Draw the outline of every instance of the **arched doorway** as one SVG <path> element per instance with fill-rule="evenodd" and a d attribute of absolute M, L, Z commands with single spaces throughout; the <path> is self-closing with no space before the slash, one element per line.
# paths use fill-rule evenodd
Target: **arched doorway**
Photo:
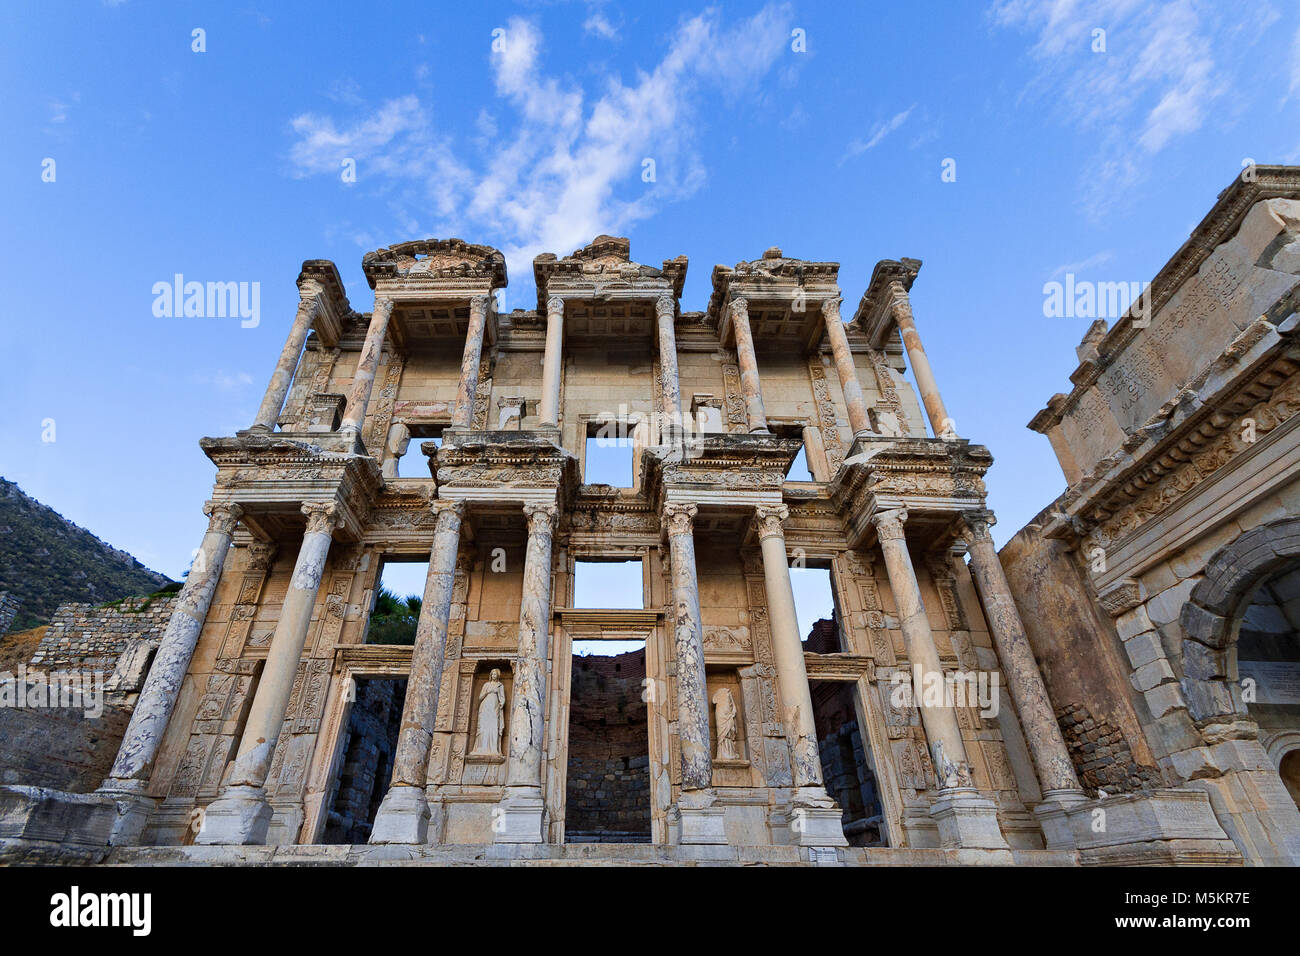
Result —
<path fill-rule="evenodd" d="M 1261 735 L 1293 800 L 1300 806 L 1300 750 L 1294 749 L 1294 739 L 1300 735 L 1300 560 L 1294 560 L 1261 580 L 1241 612 L 1236 645 L 1239 678 L 1248 715 L 1259 726 Z M 1291 749 L 1269 747 L 1267 743 L 1286 739 L 1293 741 Z"/>

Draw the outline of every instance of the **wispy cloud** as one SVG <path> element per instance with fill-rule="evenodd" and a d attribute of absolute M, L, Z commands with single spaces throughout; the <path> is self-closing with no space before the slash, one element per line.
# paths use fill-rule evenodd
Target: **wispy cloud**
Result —
<path fill-rule="evenodd" d="M 606 16 L 600 4 L 594 3 L 588 5 L 588 15 L 583 25 L 584 32 L 596 35 L 609 40 L 618 39 L 618 30 Z"/>
<path fill-rule="evenodd" d="M 527 284 L 532 256 L 545 250 L 564 254 L 602 232 L 621 232 L 667 203 L 693 194 L 706 180 L 704 165 L 693 144 L 698 106 L 707 94 L 733 100 L 753 91 L 787 49 L 790 11 L 784 4 L 770 4 L 746 20 L 725 20 L 713 9 L 678 23 L 663 59 L 628 86 L 617 76 L 606 78 L 598 97 L 590 98 L 580 85 L 544 70 L 545 39 L 532 21 L 511 17 L 489 56 L 497 106 L 481 110 L 474 125 L 479 153 L 456 147 L 453 135 L 435 129 L 432 108 L 413 93 L 389 100 L 371 114 L 347 122 L 314 112 L 292 118 L 289 160 L 296 176 L 338 175 L 344 158 L 357 159 L 359 181 L 376 177 L 406 204 L 438 214 L 437 228 L 493 235 L 504 251 L 512 274 Z M 405 223 L 415 229 L 427 216 L 427 211 L 406 214 Z M 645 159 L 653 160 L 654 181 L 644 182 L 642 175 Z"/>
<path fill-rule="evenodd" d="M 1094 217 L 1099 217 L 1145 176 L 1153 158 L 1173 142 L 1202 128 L 1214 103 L 1228 89 L 1229 80 L 1215 45 L 1228 43 L 1218 9 L 1192 0 L 1174 0 L 1155 4 L 1132 0 L 1099 0 L 1088 4 L 1067 0 L 1040 3 L 1027 0 L 997 0 L 989 14 L 998 26 L 1027 30 L 1037 36 L 1029 52 L 1039 67 L 1026 89 L 1026 96 L 1041 96 L 1057 102 L 1061 120 L 1079 130 L 1097 134 L 1098 150 L 1086 163 L 1083 202 Z M 1104 30 L 1105 51 L 1096 50 L 1095 30 Z"/>
<path fill-rule="evenodd" d="M 904 110 L 896 114 L 887 121 L 877 124 L 869 138 L 865 141 L 858 139 L 853 140 L 846 149 L 845 155 L 841 157 L 839 164 L 841 165 L 848 160 L 874 148 L 888 136 L 902 126 L 907 120 L 915 108 L 916 103 Z"/>
<path fill-rule="evenodd" d="M 1068 273 L 1078 274 L 1113 260 L 1115 254 L 1110 250 L 1103 250 L 1080 261 L 1061 265 L 1052 271 L 1050 278 L 1054 279 Z"/>
<path fill-rule="evenodd" d="M 1290 83 L 1288 93 L 1288 98 L 1300 92 L 1300 29 L 1298 29 L 1293 39 L 1292 46 L 1290 68 Z"/>
<path fill-rule="evenodd" d="M 248 372 L 228 372 L 224 370 L 217 370 L 210 373 L 197 373 L 191 376 L 191 380 L 194 384 L 212 388 L 224 392 L 237 392 L 253 385 L 253 378 Z"/>

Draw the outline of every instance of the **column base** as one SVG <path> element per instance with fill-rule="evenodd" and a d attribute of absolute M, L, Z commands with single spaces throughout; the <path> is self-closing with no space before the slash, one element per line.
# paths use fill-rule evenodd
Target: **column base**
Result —
<path fill-rule="evenodd" d="M 996 803 L 980 796 L 978 791 L 972 788 L 947 788 L 940 791 L 930 810 L 939 830 L 940 846 L 944 848 L 965 848 L 1010 850 L 999 826 Z"/>
<path fill-rule="evenodd" d="M 541 795 L 540 787 L 508 787 L 506 793 L 493 816 L 494 842 L 510 844 L 539 844 L 544 842 L 543 833 L 544 802 Z"/>
<path fill-rule="evenodd" d="M 682 791 L 677 804 L 680 833 L 679 840 L 680 844 L 713 845 L 727 845 L 725 828 L 725 809 L 715 805 L 716 796 L 710 791 Z"/>
<path fill-rule="evenodd" d="M 217 799 L 204 810 L 200 829 L 194 842 L 201 845 L 265 845 L 273 813 L 263 788 L 240 785 L 225 788 Z"/>
<path fill-rule="evenodd" d="M 383 799 L 377 813 L 369 840 L 369 844 L 427 844 L 430 814 L 424 788 L 409 786 L 392 786 Z"/>
<path fill-rule="evenodd" d="M 1043 800 L 1034 808 L 1033 812 L 1038 821 L 1043 833 L 1047 849 L 1071 849 L 1077 846 L 1070 818 L 1070 811 L 1090 802 L 1081 788 L 1067 790 L 1048 790 L 1043 793 Z"/>
<path fill-rule="evenodd" d="M 141 840 L 149 820 L 160 803 L 159 799 L 146 794 L 144 781 L 109 778 L 103 782 L 96 792 L 114 801 L 117 807 L 119 816 L 110 833 L 108 844 L 115 846 L 137 846 L 141 844 Z"/>
<path fill-rule="evenodd" d="M 791 843 L 805 847 L 825 847 L 848 846 L 842 827 L 842 810 L 826 793 L 822 787 L 801 788 L 795 793 L 790 812 L 789 823 Z"/>

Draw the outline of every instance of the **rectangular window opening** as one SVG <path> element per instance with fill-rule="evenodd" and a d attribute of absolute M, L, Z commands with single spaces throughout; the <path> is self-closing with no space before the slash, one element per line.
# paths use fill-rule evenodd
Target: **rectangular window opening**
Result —
<path fill-rule="evenodd" d="M 588 423 L 585 443 L 583 481 L 587 484 L 604 484 L 619 488 L 629 488 L 635 485 L 634 459 L 635 455 L 634 427 L 630 422 L 614 420 Z"/>
<path fill-rule="evenodd" d="M 847 650 L 840 632 L 840 619 L 829 567 L 800 566 L 801 559 L 797 555 L 791 562 L 790 573 L 801 637 L 806 651 L 817 653 L 838 653 Z"/>
<path fill-rule="evenodd" d="M 593 559 L 581 559 L 574 562 L 574 607 L 582 609 L 644 609 L 644 589 L 642 561 L 638 558 L 605 560 Z"/>
<path fill-rule="evenodd" d="M 374 593 L 364 643 L 390 645 L 413 645 L 429 566 L 428 560 L 405 560 L 399 556 L 389 556 L 384 559 Z"/>

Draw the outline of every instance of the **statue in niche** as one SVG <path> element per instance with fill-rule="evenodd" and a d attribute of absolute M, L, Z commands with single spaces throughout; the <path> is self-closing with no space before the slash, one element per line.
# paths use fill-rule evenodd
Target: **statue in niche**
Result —
<path fill-rule="evenodd" d="M 504 686 L 500 679 L 501 673 L 498 668 L 492 668 L 488 680 L 483 686 L 479 697 L 477 730 L 472 754 L 476 756 L 501 756 L 501 740 L 504 730 L 503 716 L 506 696 Z"/>
<path fill-rule="evenodd" d="M 717 736 L 716 760 L 735 760 L 740 758 L 738 746 L 738 712 L 731 689 L 724 687 L 717 690 L 711 699 L 714 706 Z"/>

